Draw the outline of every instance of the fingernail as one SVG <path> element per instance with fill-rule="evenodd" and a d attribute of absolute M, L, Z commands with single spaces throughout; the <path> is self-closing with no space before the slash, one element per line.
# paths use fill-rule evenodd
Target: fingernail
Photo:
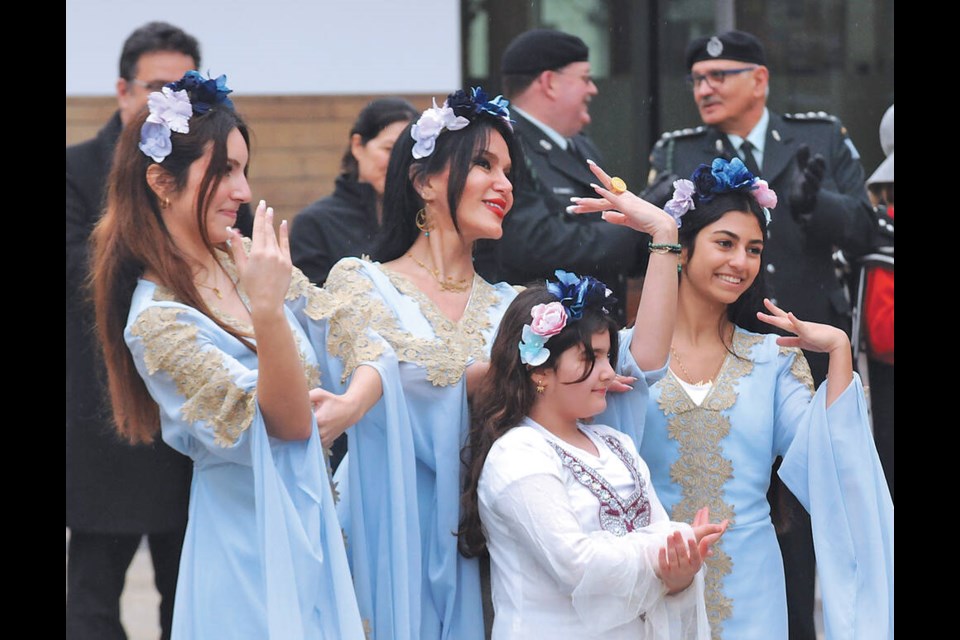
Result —
<path fill-rule="evenodd" d="M 586 161 L 589 165 L 593 165 L 596 166 L 596 163 L 591 159 L 587 159 Z"/>
<path fill-rule="evenodd" d="M 575 213 L 575 209 L 576 209 L 578 205 L 571 205 L 567 207 L 566 208 L 566 212 L 569 213 Z"/>
<path fill-rule="evenodd" d="M 571 203 L 572 202 L 578 202 L 582 199 L 580 197 L 574 196 L 570 198 Z"/>
<path fill-rule="evenodd" d="M 233 235 L 233 229 L 229 225 L 225 227 L 225 228 L 228 234 L 229 235 Z"/>
<path fill-rule="evenodd" d="M 285 228 L 287 224 L 287 220 L 285 219 L 281 222 L 280 226 L 281 228 Z"/>
<path fill-rule="evenodd" d="M 261 208 L 266 206 L 266 203 L 264 199 L 260 200 L 259 207 Z"/>
<path fill-rule="evenodd" d="M 595 190 L 600 188 L 599 186 L 593 183 L 590 183 L 590 186 Z"/>

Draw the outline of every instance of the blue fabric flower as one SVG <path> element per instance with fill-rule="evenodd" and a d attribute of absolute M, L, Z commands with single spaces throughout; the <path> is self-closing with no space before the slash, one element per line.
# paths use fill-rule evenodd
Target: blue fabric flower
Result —
<path fill-rule="evenodd" d="M 185 90 L 189 93 L 194 113 L 199 114 L 205 113 L 215 106 L 220 105 L 233 109 L 234 105 L 227 95 L 233 91 L 226 86 L 226 76 L 222 75 L 215 79 L 207 79 L 195 70 L 190 70 L 178 81 L 169 85 L 175 90 Z"/>
<path fill-rule="evenodd" d="M 724 192 L 736 190 L 752 186 L 755 177 L 746 167 L 738 156 L 729 161 L 729 162 L 722 158 L 715 158 L 712 163 L 711 167 L 711 171 L 716 181 L 715 189 L 719 192 Z"/>
<path fill-rule="evenodd" d="M 534 333 L 530 325 L 524 325 L 522 329 L 522 337 L 519 345 L 520 359 L 523 364 L 528 364 L 532 366 L 538 366 L 546 362 L 550 355 L 550 351 L 544 347 L 545 342 L 550 338 Z"/>
<path fill-rule="evenodd" d="M 604 283 L 590 276 L 579 277 L 575 274 L 559 269 L 555 271 L 558 282 L 547 282 L 546 287 L 548 292 L 557 297 L 564 306 L 571 320 L 577 320 L 581 318 L 585 307 L 594 306 L 601 308 L 604 313 L 609 313 L 607 306 L 613 304 L 616 300 Z"/>
<path fill-rule="evenodd" d="M 161 122 L 160 123 L 147 121 L 141 126 L 141 140 L 138 146 L 142 152 L 150 157 L 156 162 L 160 163 L 172 152 L 171 131 L 167 125 Z"/>

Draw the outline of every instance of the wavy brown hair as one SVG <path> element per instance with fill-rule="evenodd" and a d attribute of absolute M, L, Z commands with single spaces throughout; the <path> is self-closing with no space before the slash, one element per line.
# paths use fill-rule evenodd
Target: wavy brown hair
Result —
<path fill-rule="evenodd" d="M 460 553 L 466 557 L 478 557 L 487 552 L 485 535 L 480 521 L 477 491 L 480 476 L 488 454 L 495 441 L 520 423 L 530 411 L 538 397 L 531 376 L 532 372 L 545 369 L 556 369 L 559 356 L 570 348 L 583 347 L 586 364 L 583 376 L 567 385 L 583 381 L 592 373 L 595 362 L 592 340 L 594 334 L 604 331 L 609 332 L 611 342 L 610 355 L 611 364 L 615 364 L 618 347 L 618 327 L 615 320 L 598 306 L 585 307 L 581 319 L 567 323 L 563 330 L 546 342 L 551 355 L 543 364 L 532 368 L 520 361 L 519 348 L 523 326 L 531 322 L 531 309 L 536 305 L 559 301 L 544 285 L 536 285 L 522 291 L 508 307 L 501 321 L 491 350 L 490 367 L 482 379 L 474 396 L 471 411 L 471 425 L 466 444 L 461 453 L 461 460 L 465 466 L 464 486 L 460 501 L 461 513 L 458 546 Z"/>
<path fill-rule="evenodd" d="M 124 338 L 133 293 L 139 279 L 147 270 L 156 275 L 160 284 L 172 291 L 177 300 L 198 310 L 252 349 L 253 345 L 247 337 L 219 321 L 204 302 L 194 283 L 192 268 L 185 254 L 177 247 L 164 222 L 159 198 L 147 182 L 147 169 L 156 162 L 139 150 L 140 130 L 148 114 L 146 109 L 121 131 L 108 183 L 106 210 L 91 235 L 92 248 L 90 284 L 95 309 L 96 327 L 108 375 L 108 386 L 115 425 L 121 436 L 133 443 L 152 442 L 159 429 L 159 410 L 138 372 Z M 198 187 L 195 208 L 199 231 L 209 252 L 214 255 L 215 248 L 207 234 L 205 222 L 209 201 L 220 182 L 228 160 L 226 139 L 234 129 L 239 130 L 249 150 L 249 131 L 243 120 L 229 106 L 217 105 L 204 114 L 192 114 L 188 134 L 172 133 L 172 152 L 159 165 L 168 176 L 176 194 L 187 186 L 190 167 L 212 149 L 210 161 Z"/>

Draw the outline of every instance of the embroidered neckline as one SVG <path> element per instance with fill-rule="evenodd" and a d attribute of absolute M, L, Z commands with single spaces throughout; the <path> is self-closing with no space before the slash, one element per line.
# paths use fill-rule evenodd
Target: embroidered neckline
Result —
<path fill-rule="evenodd" d="M 560 458 L 563 465 L 570 470 L 575 480 L 597 498 L 600 504 L 598 514 L 601 528 L 619 537 L 650 524 L 651 511 L 649 499 L 645 488 L 646 484 L 637 467 L 634 459 L 614 436 L 595 434 L 625 465 L 633 478 L 635 489 L 626 499 L 622 498 L 603 476 L 592 467 L 549 438 L 547 440 Z"/>

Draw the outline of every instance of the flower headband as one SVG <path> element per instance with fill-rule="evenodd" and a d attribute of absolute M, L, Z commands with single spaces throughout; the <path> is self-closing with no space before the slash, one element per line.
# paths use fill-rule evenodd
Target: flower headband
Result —
<path fill-rule="evenodd" d="M 777 206 L 777 196 L 765 180 L 759 179 L 748 170 L 740 158 L 734 158 L 729 162 L 722 158 L 716 158 L 709 167 L 703 163 L 695 170 L 690 180 L 682 179 L 674 181 L 674 193 L 672 199 L 667 202 L 663 209 L 677 220 L 677 227 L 681 226 L 681 217 L 690 210 L 696 208 L 696 201 L 708 202 L 716 195 L 736 191 L 749 192 L 762 208 L 767 224 L 772 221 L 769 209 Z"/>
<path fill-rule="evenodd" d="M 420 159 L 433 154 L 437 138 L 444 129 L 453 131 L 461 129 L 470 124 L 474 118 L 483 113 L 500 118 L 510 124 L 509 102 L 500 95 L 491 100 L 487 100 L 487 95 L 481 87 L 471 88 L 470 96 L 461 89 L 449 95 L 440 108 L 433 99 L 433 107 L 426 109 L 411 129 L 411 136 L 416 142 L 412 150 L 413 158 Z"/>
<path fill-rule="evenodd" d="M 559 282 L 546 284 L 548 292 L 557 297 L 559 301 L 535 305 L 531 310 L 532 323 L 523 325 L 521 340 L 518 346 L 522 363 L 534 366 L 542 365 L 550 357 L 550 351 L 544 345 L 553 336 L 561 332 L 569 321 L 580 320 L 586 307 L 598 307 L 606 314 L 610 312 L 606 307 L 616 301 L 611 292 L 602 282 L 590 276 L 579 277 L 575 274 L 558 269 L 554 272 Z"/>
<path fill-rule="evenodd" d="M 199 72 L 190 69 L 180 80 L 165 85 L 160 92 L 152 92 L 148 97 L 149 114 L 141 129 L 140 150 L 156 162 L 161 163 L 172 151 L 171 132 L 189 134 L 189 120 L 192 115 L 205 113 L 218 104 L 233 109 L 233 104 L 227 95 L 233 91 L 226 86 L 226 76 L 222 75 L 215 79 L 204 78 Z"/>

